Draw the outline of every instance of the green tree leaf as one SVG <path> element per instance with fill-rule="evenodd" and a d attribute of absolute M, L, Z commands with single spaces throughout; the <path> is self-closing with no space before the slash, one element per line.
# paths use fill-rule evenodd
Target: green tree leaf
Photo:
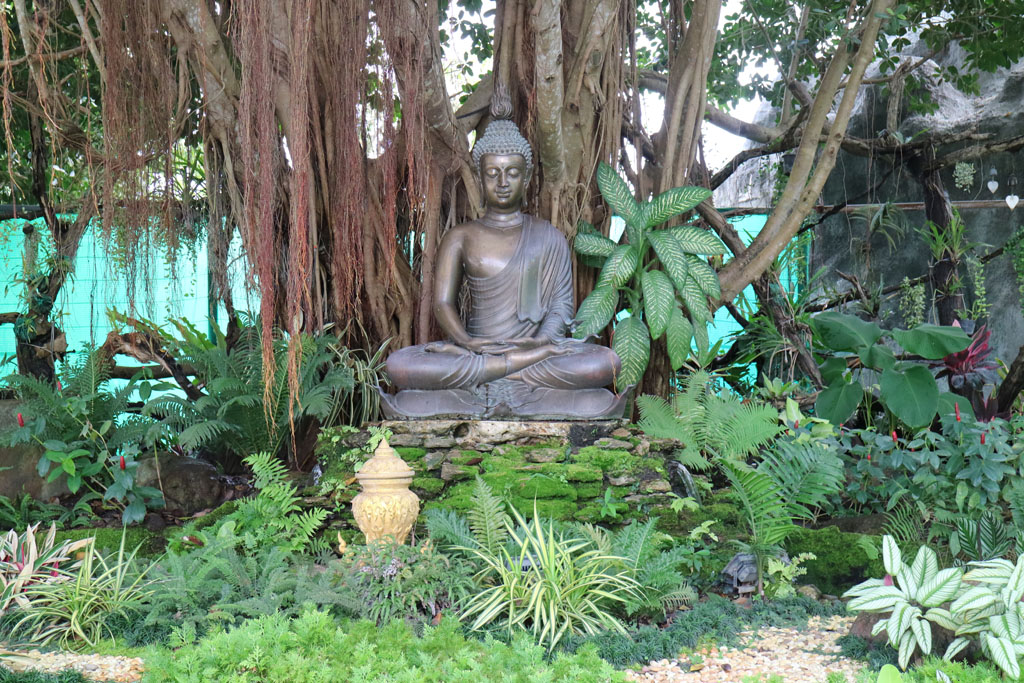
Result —
<path fill-rule="evenodd" d="M 882 370 L 890 369 L 895 365 L 896 361 L 895 356 L 889 348 L 883 345 L 877 343 L 861 349 L 858 354 L 863 364 L 867 367 Z"/>
<path fill-rule="evenodd" d="M 600 334 L 608 324 L 615 312 L 615 308 L 618 301 L 618 290 L 608 287 L 597 287 L 588 295 L 579 308 L 576 318 L 577 326 L 573 335 L 578 339 L 584 339 L 590 336 Z"/>
<path fill-rule="evenodd" d="M 651 228 L 679 214 L 690 210 L 712 195 L 709 189 L 691 186 L 673 188 L 657 196 L 644 207 L 646 216 L 646 227 Z"/>
<path fill-rule="evenodd" d="M 692 226 L 683 226 L 660 231 L 658 231 L 670 235 L 683 251 L 694 254 L 707 255 L 718 255 L 726 253 L 726 247 L 717 236 L 706 230 Z"/>
<path fill-rule="evenodd" d="M 873 345 L 882 335 L 882 330 L 877 324 L 865 321 L 851 315 L 827 311 L 812 318 L 811 324 L 820 341 L 829 348 L 836 351 L 858 352 L 864 347 Z"/>
<path fill-rule="evenodd" d="M 574 248 L 576 252 L 581 254 L 599 257 L 609 257 L 613 252 L 617 245 L 610 239 L 600 234 L 585 232 L 578 232 L 574 240 Z"/>
<path fill-rule="evenodd" d="M 686 253 L 675 240 L 671 239 L 666 231 L 654 231 L 649 233 L 648 237 L 664 269 L 672 280 L 677 290 L 682 292 L 687 279 L 688 271 L 686 260 Z"/>
<path fill-rule="evenodd" d="M 693 337 L 697 347 L 698 353 L 702 356 L 707 354 L 710 346 L 708 331 L 706 322 L 699 320 L 692 321 Z"/>
<path fill-rule="evenodd" d="M 717 299 L 721 294 L 719 279 L 714 269 L 702 259 L 695 255 L 687 254 L 686 259 L 690 276 L 696 281 L 706 296 Z"/>
<path fill-rule="evenodd" d="M 910 330 L 893 330 L 893 335 L 897 342 L 908 352 L 932 360 L 941 359 L 950 354 L 964 350 L 970 345 L 970 339 L 966 333 L 958 327 L 921 324 Z"/>
<path fill-rule="evenodd" d="M 602 287 L 609 286 L 615 288 L 621 287 L 631 279 L 636 270 L 639 260 L 637 249 L 630 245 L 618 245 L 607 259 L 595 287 Z"/>
<path fill-rule="evenodd" d="M 920 428 L 929 424 L 935 416 L 939 403 L 939 391 L 935 380 L 928 368 L 921 366 L 914 366 L 902 371 L 894 369 L 885 370 L 880 377 L 881 399 L 892 413 L 905 424 L 913 428 Z"/>
<path fill-rule="evenodd" d="M 620 358 L 622 362 L 622 369 L 616 380 L 616 387 L 620 391 L 629 386 L 634 386 L 638 384 L 648 364 L 650 353 L 650 335 L 647 327 L 637 316 L 631 316 L 618 323 L 615 329 L 612 344 L 612 348 Z"/>
<path fill-rule="evenodd" d="M 657 270 L 643 272 L 641 279 L 641 284 L 644 297 L 644 311 L 652 338 L 659 339 L 668 325 L 675 300 L 675 292 L 672 282 L 666 274 Z"/>
<path fill-rule="evenodd" d="M 711 313 L 708 305 L 706 296 L 700 286 L 693 278 L 687 277 L 683 283 L 683 287 L 679 292 L 682 297 L 688 311 L 691 319 L 695 324 L 709 322 L 711 318 Z"/>
<path fill-rule="evenodd" d="M 666 343 L 671 365 L 674 371 L 678 370 L 690 355 L 691 351 L 691 339 L 693 335 L 693 327 L 683 314 L 678 306 L 672 306 L 666 330 Z"/>
<path fill-rule="evenodd" d="M 841 378 L 820 393 L 815 404 L 815 413 L 835 425 L 841 424 L 849 419 L 860 404 L 864 391 L 859 383 L 848 383 Z"/>
<path fill-rule="evenodd" d="M 836 383 L 845 373 L 848 367 L 846 359 L 842 357 L 833 357 L 824 361 L 819 368 L 823 379 L 826 383 L 831 385 Z"/>
<path fill-rule="evenodd" d="M 632 191 L 624 180 L 606 162 L 601 162 L 598 167 L 596 176 L 598 185 L 603 197 L 615 214 L 620 216 L 630 225 L 642 231 L 646 224 L 644 212 L 634 199 Z"/>

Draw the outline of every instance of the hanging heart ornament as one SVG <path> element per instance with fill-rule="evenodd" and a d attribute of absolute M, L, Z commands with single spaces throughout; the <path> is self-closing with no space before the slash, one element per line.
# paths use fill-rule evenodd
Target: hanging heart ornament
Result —
<path fill-rule="evenodd" d="M 987 187 L 993 195 L 997 190 L 999 186 L 999 182 L 995 180 L 991 180 L 987 182 Z"/>
<path fill-rule="evenodd" d="M 1007 205 L 1011 211 L 1015 208 L 1019 201 L 1019 198 L 1017 194 L 1006 195 L 1005 201 Z"/>

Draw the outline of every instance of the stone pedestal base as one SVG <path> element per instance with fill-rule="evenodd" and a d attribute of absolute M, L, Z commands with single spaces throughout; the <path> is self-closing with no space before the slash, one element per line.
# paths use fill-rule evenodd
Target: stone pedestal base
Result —
<path fill-rule="evenodd" d="M 474 390 L 458 389 L 434 390 L 404 390 L 392 395 L 380 390 L 382 410 L 386 418 L 394 420 L 413 420 L 450 418 L 552 420 L 600 420 L 622 418 L 629 393 L 615 394 L 603 388 L 572 389 L 532 388 L 521 382 L 499 380 L 479 387 Z"/>

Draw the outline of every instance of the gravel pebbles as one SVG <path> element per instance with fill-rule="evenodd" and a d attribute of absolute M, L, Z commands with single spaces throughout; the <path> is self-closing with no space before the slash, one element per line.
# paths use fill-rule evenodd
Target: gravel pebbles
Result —
<path fill-rule="evenodd" d="M 6 668 L 18 672 L 32 670 L 47 673 L 57 673 L 69 669 L 77 671 L 90 680 L 118 683 L 132 683 L 141 679 L 143 671 L 143 660 L 139 658 L 71 653 L 67 652 L 41 652 L 37 650 L 15 652 L 16 658 L 0 660 L 0 668 Z"/>
<path fill-rule="evenodd" d="M 746 678 L 767 681 L 771 675 L 780 676 L 785 683 L 824 683 L 829 673 L 840 672 L 852 683 L 864 665 L 860 662 L 841 657 L 837 639 L 848 632 L 854 618 L 837 616 L 829 618 L 812 617 L 805 629 L 764 628 L 756 632 L 742 632 L 739 637 L 747 644 L 741 647 L 712 647 L 700 649 L 690 656 L 682 656 L 677 659 L 655 661 L 637 671 L 627 671 L 627 677 L 633 681 L 651 683 L 740 683 Z"/>

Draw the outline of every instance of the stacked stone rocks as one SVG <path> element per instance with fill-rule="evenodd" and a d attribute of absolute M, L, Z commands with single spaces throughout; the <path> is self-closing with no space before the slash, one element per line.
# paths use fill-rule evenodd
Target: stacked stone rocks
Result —
<path fill-rule="evenodd" d="M 381 425 L 394 433 L 390 443 L 416 472 L 411 488 L 424 502 L 424 510 L 438 506 L 462 512 L 471 506 L 476 475 L 528 517 L 536 513 L 550 518 L 617 525 L 649 515 L 676 517 L 669 507 L 674 497 L 664 462 L 680 444 L 672 441 L 649 439 L 638 430 L 615 422 L 536 422 L 427 420 L 386 422 Z M 363 432 L 345 438 L 352 447 L 366 442 L 368 434 Z M 668 518 L 665 527 L 674 526 Z"/>

